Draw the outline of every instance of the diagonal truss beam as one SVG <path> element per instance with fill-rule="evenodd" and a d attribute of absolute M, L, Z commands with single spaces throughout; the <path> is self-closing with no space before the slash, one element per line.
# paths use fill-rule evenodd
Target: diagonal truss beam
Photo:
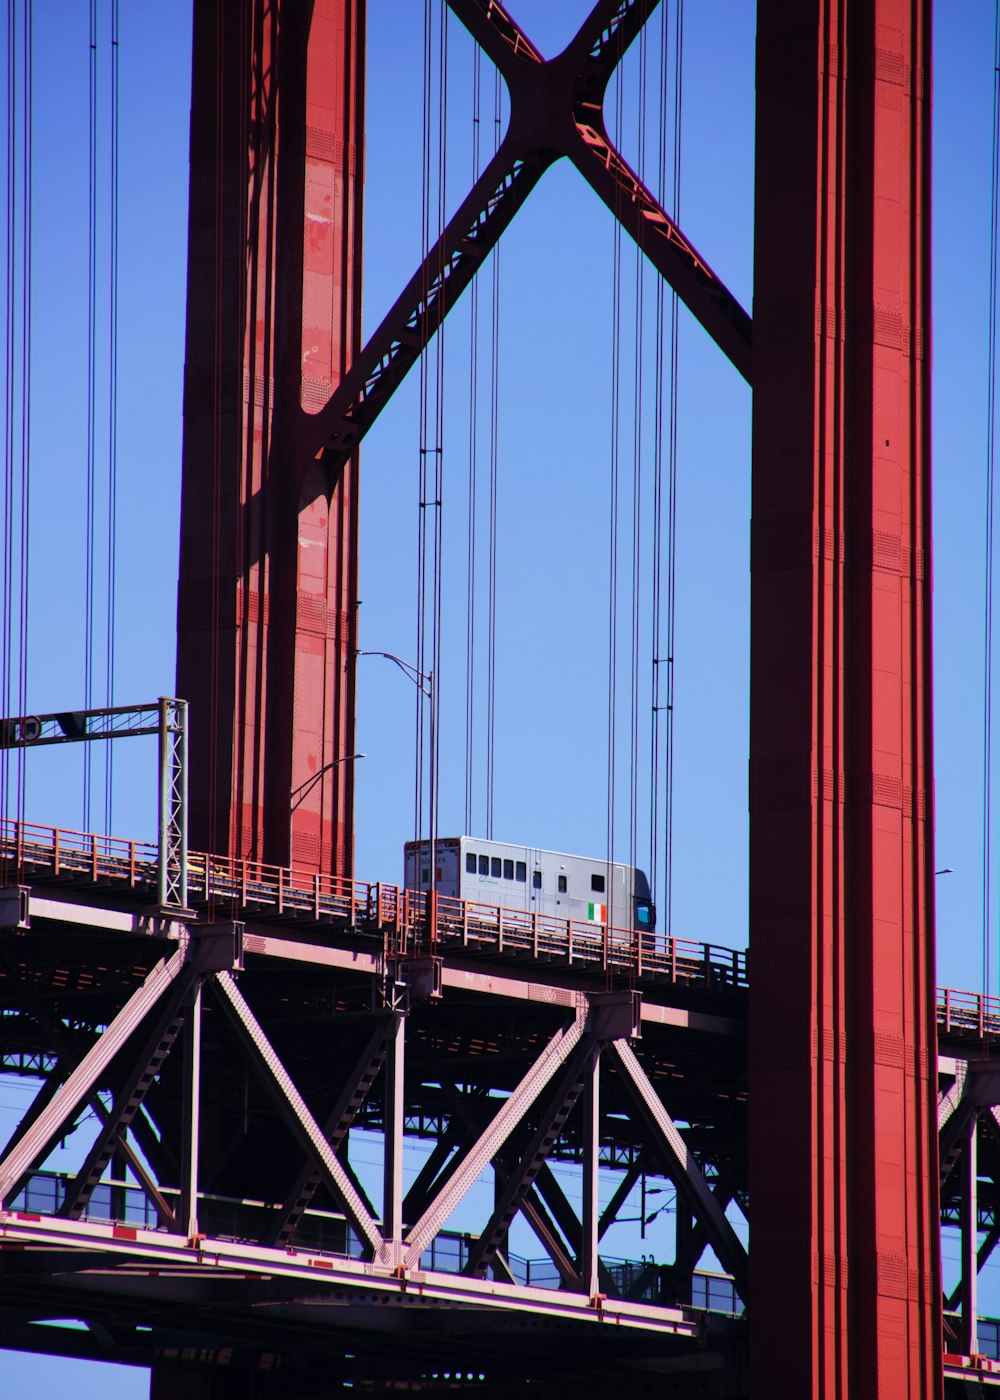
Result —
<path fill-rule="evenodd" d="M 325 1182 L 370 1250 L 373 1257 L 378 1257 L 385 1243 L 376 1221 L 366 1208 L 344 1167 L 336 1155 L 229 972 L 221 972 L 214 981 L 222 1006 L 245 1043 L 251 1048 L 276 1107 L 296 1139 L 321 1171 Z"/>
<path fill-rule="evenodd" d="M 566 1250 L 575 1248 L 571 1238 L 573 1228 L 579 1236 L 579 1223 L 547 1166 L 544 1162 L 534 1185 L 527 1193 L 521 1205 L 522 1213 L 559 1273 L 564 1286 L 572 1289 L 579 1283 L 573 1256 Z M 438 1148 L 448 1142 L 443 1158 L 450 1157 L 458 1134 L 478 1136 L 483 1127 L 482 1115 L 476 1113 L 475 1107 L 482 1108 L 483 1098 L 477 1098 L 474 1106 L 451 1086 L 444 1086 L 452 1114 L 448 1135 L 439 1141 Z M 499 1191 L 503 1191 L 517 1168 L 517 1156 L 508 1143 L 492 1160 Z M 494 1276 L 513 1281 L 503 1250 L 498 1246 L 493 1253 L 491 1264 Z M 552 1200 L 546 1199 L 541 1189 L 547 1175 L 560 1209 L 554 1209 Z M 568 1213 L 571 1223 L 559 1218 L 561 1210 Z"/>
<path fill-rule="evenodd" d="M 623 1083 L 653 1134 L 670 1176 L 691 1210 L 704 1226 L 710 1243 L 723 1266 L 733 1277 L 737 1292 L 742 1299 L 747 1300 L 748 1256 L 688 1148 L 627 1040 L 620 1039 L 613 1042 L 611 1047 L 623 1072 Z"/>
<path fill-rule="evenodd" d="M 0 1204 L 4 1204 L 20 1189 L 34 1165 L 45 1158 L 56 1140 L 65 1133 L 67 1126 L 84 1102 L 96 1088 L 101 1078 L 119 1051 L 177 979 L 185 967 L 186 949 L 181 947 L 169 960 L 163 960 L 155 966 L 30 1126 L 0 1162 Z"/>
<path fill-rule="evenodd" d="M 602 1238 L 609 1228 L 616 1222 L 618 1213 L 638 1182 L 643 1169 L 639 1164 L 633 1164 L 628 1169 L 601 1215 L 598 1225 L 598 1241 Z"/>
<path fill-rule="evenodd" d="M 549 1102 L 527 1147 L 501 1190 L 494 1212 L 476 1244 L 471 1250 L 465 1272 L 471 1275 L 482 1274 L 487 1270 L 513 1219 L 521 1207 L 583 1088 L 586 1073 L 600 1049 L 592 1036 L 587 1035 L 572 1053 L 557 1081 Z"/>
<path fill-rule="evenodd" d="M 115 1094 L 113 1107 L 57 1213 L 78 1220 L 85 1210 L 113 1152 L 124 1142 L 129 1128 L 139 1110 L 147 1092 L 170 1052 L 183 1025 L 192 988 L 200 984 L 200 974 L 189 964 L 171 990 L 142 1050 L 138 1055 L 121 1089 Z"/>
<path fill-rule="evenodd" d="M 82 1058 L 70 1040 L 63 1023 L 50 1014 L 29 985 L 22 985 L 21 992 L 28 1013 L 45 1033 L 57 1055 L 59 1063 L 50 1073 L 36 1095 L 27 1114 L 20 1120 L 0 1154 L 0 1159 L 4 1158 L 22 1134 L 26 1132 L 58 1091 L 60 1085 Z M 122 1135 L 114 1146 L 125 1158 L 146 1195 L 155 1207 L 164 1223 L 173 1228 L 174 1214 L 142 1159 L 127 1137 Z M 139 1146 L 155 1169 L 161 1171 L 168 1157 L 165 1147 L 140 1113 L 133 1125 L 133 1131 Z M 97 1092 L 91 1092 L 85 1100 L 100 1125 L 106 1126 L 110 1118 L 110 1112 Z M 3 961 L 13 976 L 17 977 L 16 965 L 4 954 Z"/>
<path fill-rule="evenodd" d="M 586 1018 L 586 1000 L 580 999 L 573 1023 L 559 1030 L 466 1153 L 405 1238 L 404 1268 L 417 1267 L 425 1249 L 444 1225 L 452 1211 L 482 1171 L 497 1153 L 560 1068 L 572 1054 L 583 1036 Z"/>
<path fill-rule="evenodd" d="M 391 1024 L 387 1017 L 377 1025 L 364 1048 L 323 1126 L 323 1133 L 334 1153 L 338 1152 L 385 1059 L 387 1038 Z M 302 1215 L 307 1209 L 322 1179 L 322 1174 L 311 1160 L 305 1163 L 292 1186 L 269 1234 L 267 1243 L 284 1247 L 291 1239 Z"/>
<path fill-rule="evenodd" d="M 599 0 L 565 51 L 546 61 L 497 0 L 446 0 L 450 8 L 499 69 L 510 93 L 511 123 L 502 145 L 324 407 L 300 421 L 301 461 L 308 461 L 322 452 L 330 481 L 336 480 L 351 455 L 546 170 L 560 157 L 567 157 L 747 381 L 751 375 L 751 322 L 748 314 L 612 144 L 603 119 L 605 88 L 622 57 L 659 0 Z"/>

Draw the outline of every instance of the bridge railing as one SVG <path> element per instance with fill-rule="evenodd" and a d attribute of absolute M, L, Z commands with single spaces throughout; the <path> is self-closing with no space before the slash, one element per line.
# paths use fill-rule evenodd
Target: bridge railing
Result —
<path fill-rule="evenodd" d="M 937 989 L 937 1016 L 939 1029 L 947 1035 L 971 1035 L 980 1039 L 988 1035 L 1000 1035 L 1000 998 L 980 992 L 965 991 L 946 987 Z"/>

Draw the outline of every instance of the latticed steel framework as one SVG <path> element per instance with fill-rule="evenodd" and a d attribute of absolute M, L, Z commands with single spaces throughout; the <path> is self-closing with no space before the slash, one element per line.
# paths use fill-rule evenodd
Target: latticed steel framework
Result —
<path fill-rule="evenodd" d="M 447 0 L 507 82 L 512 116 L 504 142 L 366 347 L 359 321 L 364 32 L 363 0 L 315 0 L 311 6 L 196 0 L 190 269 L 177 689 L 192 702 L 193 844 L 213 854 L 189 861 L 196 918 L 146 904 L 135 852 L 116 899 L 46 893 L 46 881 L 89 877 L 60 865 L 59 840 L 16 847 L 17 887 L 5 898 L 4 1003 L 13 1060 L 45 1074 L 37 1102 L 1 1158 L 3 1300 L 21 1345 L 39 1345 L 38 1316 L 85 1316 L 89 1339 L 60 1346 L 150 1361 L 162 1396 L 189 1383 L 169 1365 L 202 1364 L 220 1394 L 236 1370 L 266 1393 L 433 1385 L 450 1366 L 499 1396 L 530 1380 L 630 1387 L 700 1394 L 707 1356 L 733 1394 L 923 1398 L 943 1388 L 934 1035 L 969 1034 L 942 1062 L 944 1214 L 963 1228 L 962 1334 L 945 1370 L 966 1378 L 974 1350 L 977 1228 L 992 1207 L 994 1131 L 982 1004 L 969 1022 L 934 1004 L 929 649 L 928 264 L 930 0 L 758 0 L 755 304 L 751 320 L 610 143 L 601 112 L 605 87 L 656 0 L 600 0 L 560 56 L 546 61 L 496 0 Z M 636 947 L 626 929 L 576 941 L 569 924 L 546 969 L 537 920 L 505 944 L 505 915 L 463 906 L 443 929 L 436 909 L 351 879 L 358 443 L 547 167 L 567 156 L 754 389 L 750 806 L 752 987 L 746 1060 L 746 988 L 706 954 L 680 979 L 673 941 Z M 641 1174 L 662 1171 L 678 1188 L 676 1260 L 655 1274 L 601 1258 L 600 1239 Z M 709 1243 L 728 1272 L 731 1312 L 750 1302 L 751 1369 L 741 1320 L 692 1311 L 694 1267 Z M 72 1175 L 39 1175 L 38 1163 L 88 1104 L 98 1123 L 95 1143 Z M 536 1232 L 561 1286 L 540 1290 L 511 1263 L 507 1232 L 518 1211 Z M 370 1201 L 350 1161 L 351 1132 L 364 1125 L 382 1134 L 382 1203 Z M 488 1164 L 496 1196 L 480 1229 L 448 1236 L 448 1215 Z M 426 1134 L 435 1144 L 410 1191 L 402 1191 L 402 1142 Z M 581 1164 L 582 1204 L 572 1207 L 548 1164 L 562 1157 Z M 601 1161 L 626 1168 L 612 1204 L 599 1216 L 595 1183 Z M 749 1261 L 725 1211 L 753 1206 Z M 142 1190 L 143 1222 L 128 1222 L 126 1166 Z M 628 992 L 607 991 L 617 968 Z"/>

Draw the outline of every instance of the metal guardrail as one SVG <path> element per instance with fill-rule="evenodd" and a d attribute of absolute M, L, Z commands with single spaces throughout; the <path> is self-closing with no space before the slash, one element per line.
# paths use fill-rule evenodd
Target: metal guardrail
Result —
<path fill-rule="evenodd" d="M 252 1243 L 265 1236 L 277 1205 L 199 1192 L 198 1216 L 201 1227 L 209 1237 Z M 159 1211 L 140 1186 L 123 1179 L 105 1178 L 93 1189 L 82 1219 L 149 1230 L 168 1228 Z M 309 1209 L 302 1213 L 293 1244 L 295 1248 L 333 1257 L 361 1258 L 363 1245 L 342 1213 Z M 665 1300 L 660 1288 L 668 1270 L 651 1259 L 638 1261 L 602 1256 L 602 1263 L 620 1296 L 657 1305 Z M 73 1175 L 44 1169 L 34 1172 L 8 1207 L 10 1211 L 55 1216 L 64 1204 Z M 738 1316 L 743 1307 L 730 1275 L 695 1270 L 691 1280 L 690 1307 Z M 457 1274 L 465 1269 L 478 1236 L 465 1232 L 442 1230 L 424 1252 L 419 1265 L 422 1269 Z M 508 1252 L 505 1259 L 515 1282 L 523 1286 L 556 1289 L 564 1285 L 558 1269 L 549 1257 L 532 1259 Z M 167 1205 L 176 1212 L 180 1193 L 173 1187 L 160 1188 Z"/>
<path fill-rule="evenodd" d="M 400 958 L 457 946 L 472 953 L 558 963 L 637 976 L 652 975 L 689 986 L 735 989 L 748 986 L 746 952 L 689 940 L 408 890 L 384 882 L 368 883 L 239 859 L 192 853 L 188 856 L 188 901 L 238 915 L 332 922 L 361 933 L 382 935 L 387 955 Z M 156 892 L 158 876 L 157 848 L 148 843 L 4 819 L 0 824 L 0 884 L 49 877 L 132 888 L 148 896 Z"/>
<path fill-rule="evenodd" d="M 392 884 L 355 881 L 252 861 L 191 853 L 188 860 L 189 900 L 237 914 L 331 922 L 365 934 L 381 936 L 388 956 L 405 958 L 440 947 L 496 956 L 574 965 L 639 976 L 653 975 L 677 984 L 701 988 L 744 989 L 749 986 L 748 952 L 654 933 L 647 933 L 408 890 Z M 0 823 L 0 885 L 42 877 L 132 888 L 147 896 L 155 895 L 159 875 L 156 844 L 4 819 Z M 939 987 L 937 1005 L 938 1031 L 950 1037 L 1000 1037 L 1000 998 L 982 993 Z"/>

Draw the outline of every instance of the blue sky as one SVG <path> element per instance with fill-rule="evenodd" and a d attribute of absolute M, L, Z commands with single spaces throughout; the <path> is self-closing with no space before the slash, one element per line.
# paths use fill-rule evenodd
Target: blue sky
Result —
<path fill-rule="evenodd" d="M 611 451 L 613 221 L 575 172 L 563 164 L 548 173 L 502 241 L 495 835 L 505 839 L 594 855 L 606 851 L 608 469 Z M 993 68 L 992 8 L 979 0 L 953 0 L 937 7 L 934 186 L 934 384 L 937 865 L 955 870 L 939 880 L 939 982 L 974 988 L 981 984 L 983 572 L 987 378 L 989 187 Z M 173 689 L 185 277 L 190 18 L 187 5 L 153 6 L 121 0 L 121 257 L 119 397 L 118 703 L 144 701 Z M 746 771 L 750 394 L 746 386 L 686 313 L 682 313 L 680 357 L 673 932 L 739 947 L 746 943 Z M 82 704 L 85 426 L 88 7 L 74 0 L 35 6 L 36 65 L 29 710 L 40 711 Z M 682 227 L 745 305 L 751 306 L 754 12 L 751 0 L 701 0 L 686 13 Z M 370 0 L 364 324 L 373 329 L 420 257 L 420 5 L 416 0 Z M 405 384 L 363 445 L 361 646 L 415 656 L 417 393 L 415 378 Z M 466 298 L 447 325 L 442 696 L 441 834 L 464 827 L 465 599 L 469 311 Z M 359 681 L 357 870 L 360 878 L 399 880 L 402 842 L 411 834 L 414 694 L 402 676 L 380 659 L 364 659 Z M 42 823 L 82 825 L 80 754 L 58 748 L 30 755 L 27 816 Z M 471 45 L 455 20 L 450 23 L 448 206 L 453 209 L 471 179 Z M 137 743 L 115 756 L 114 831 L 148 838 L 154 826 L 153 754 Z M 588 7 L 579 0 L 511 0 L 511 8 L 545 54 L 561 48 Z M 81 1394 L 145 1394 L 144 1376 L 116 1370 L 113 1383 L 88 1366 L 73 1371 Z M 623 243 L 625 306 L 620 350 L 626 384 L 634 358 L 634 250 Z M 4 1357 L 4 1378 L 56 1391 L 52 1363 Z M 627 736 L 620 736 L 616 855 L 627 855 Z M 634 404 L 627 388 L 621 397 L 621 472 L 631 482 Z M 643 400 L 642 492 L 649 501 L 653 397 Z M 473 831 L 485 827 L 482 762 L 475 768 Z M 634 159 L 637 125 L 627 103 L 622 146 Z M 646 360 L 654 278 L 646 273 Z M 618 706 L 628 708 L 628 674 L 622 669 Z M 992 991 L 999 962 L 993 914 Z M 492 97 L 492 76 L 484 65 L 484 104 Z M 632 578 L 627 561 L 619 575 L 624 597 Z M 641 865 L 647 828 L 640 820 L 637 845 Z M 481 755 L 483 706 L 478 704 L 476 740 Z M 623 531 L 631 509 L 627 486 L 622 497 Z"/>

